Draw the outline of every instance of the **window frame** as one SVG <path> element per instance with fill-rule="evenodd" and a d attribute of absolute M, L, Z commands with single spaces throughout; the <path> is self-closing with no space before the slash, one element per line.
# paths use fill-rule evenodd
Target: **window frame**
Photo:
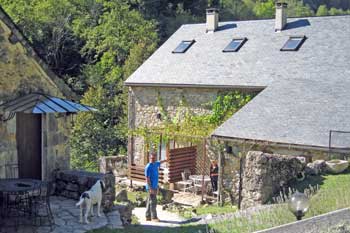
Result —
<path fill-rule="evenodd" d="M 297 35 L 293 36 L 289 36 L 288 40 L 286 41 L 280 50 L 281 51 L 298 51 L 303 44 L 307 38 L 305 35 Z M 301 39 L 297 46 L 296 47 L 292 49 L 286 48 L 285 47 L 291 39 L 293 39 L 296 38 Z"/>
<path fill-rule="evenodd" d="M 232 39 L 229 43 L 222 51 L 222 52 L 227 53 L 234 52 L 238 52 L 243 45 L 248 41 L 248 38 L 246 37 L 242 37 L 240 38 L 232 38 Z M 232 50 L 234 49 L 227 49 L 228 46 L 234 41 L 236 40 L 241 40 L 241 42 L 236 49 Z"/>
<path fill-rule="evenodd" d="M 177 53 L 181 53 L 179 54 L 184 53 L 191 47 L 192 47 L 192 45 L 196 42 L 193 38 L 193 40 L 182 40 L 172 52 L 172 53 L 176 54 Z M 177 48 L 183 43 L 185 42 L 190 42 L 190 44 L 186 47 L 188 48 L 186 48 L 182 51 L 176 51 Z"/>

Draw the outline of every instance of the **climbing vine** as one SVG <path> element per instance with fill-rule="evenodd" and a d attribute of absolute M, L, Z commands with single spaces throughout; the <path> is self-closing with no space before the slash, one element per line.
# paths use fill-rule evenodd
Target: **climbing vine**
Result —
<path fill-rule="evenodd" d="M 157 126 L 153 127 L 139 127 L 129 133 L 135 136 L 141 136 L 145 139 L 145 143 L 148 143 L 152 145 L 158 145 L 160 141 L 160 135 L 162 135 L 162 141 L 176 140 L 178 142 L 184 141 L 189 142 L 197 142 L 200 138 L 207 137 L 220 125 L 246 104 L 257 94 L 255 93 L 245 93 L 238 91 L 229 91 L 231 92 L 220 93 L 213 102 L 203 104 L 203 106 L 209 106 L 211 110 L 209 114 L 195 114 L 188 104 L 186 99 L 183 95 L 176 109 L 175 115 L 172 119 L 164 105 L 163 100 L 159 92 L 157 98 L 157 106 L 161 115 L 162 122 Z"/>

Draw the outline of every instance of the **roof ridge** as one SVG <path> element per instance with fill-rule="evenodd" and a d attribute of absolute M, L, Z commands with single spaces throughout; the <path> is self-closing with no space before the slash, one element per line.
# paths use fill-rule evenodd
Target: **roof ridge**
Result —
<path fill-rule="evenodd" d="M 350 17 L 350 14 L 346 14 L 342 15 L 335 15 L 317 16 L 307 16 L 303 17 L 299 16 L 288 16 L 287 19 L 308 19 L 313 18 L 311 19 L 320 18 L 331 18 L 346 17 Z M 260 19 L 251 19 L 237 20 L 223 21 L 219 21 L 219 24 L 225 23 L 240 22 L 255 22 L 275 20 L 275 18 L 262 18 Z M 188 25 L 192 26 L 195 25 L 204 25 L 207 23 L 203 22 L 201 23 L 186 23 L 181 25 L 180 27 Z"/>

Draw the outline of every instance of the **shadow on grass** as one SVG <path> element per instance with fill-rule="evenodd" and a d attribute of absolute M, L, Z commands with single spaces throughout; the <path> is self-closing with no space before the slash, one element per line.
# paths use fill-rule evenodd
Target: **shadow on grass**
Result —
<path fill-rule="evenodd" d="M 350 174 L 350 169 L 348 168 L 343 172 L 338 174 L 334 174 L 326 173 L 322 175 L 318 176 L 308 176 L 305 180 L 301 181 L 293 181 L 290 185 L 291 187 L 296 188 L 299 192 L 303 192 L 304 190 L 309 188 L 310 184 L 312 187 L 316 187 L 317 185 L 320 187 L 324 184 L 324 180 L 329 176 L 333 176 L 333 177 L 337 176 L 341 176 Z"/>
<path fill-rule="evenodd" d="M 185 225 L 177 227 L 172 227 L 152 226 L 133 225 L 129 225 L 131 226 L 128 226 L 123 229 L 116 229 L 112 230 L 107 228 L 103 228 L 87 232 L 90 233 L 197 233 L 201 232 L 202 233 L 206 232 L 206 225 Z"/>
<path fill-rule="evenodd" d="M 302 181 L 293 181 L 290 183 L 290 187 L 297 189 L 300 192 L 304 192 L 305 189 L 309 189 L 311 185 L 314 188 L 318 186 L 319 187 L 324 184 L 324 182 L 325 178 L 322 176 L 309 176 Z"/>

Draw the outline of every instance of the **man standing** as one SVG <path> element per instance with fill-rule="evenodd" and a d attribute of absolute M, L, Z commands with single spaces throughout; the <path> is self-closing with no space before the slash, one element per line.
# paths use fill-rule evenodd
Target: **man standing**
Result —
<path fill-rule="evenodd" d="M 166 162 L 167 160 L 156 161 L 156 157 L 157 157 L 156 153 L 152 152 L 150 155 L 150 162 L 146 165 L 145 169 L 146 183 L 147 183 L 146 188 L 148 192 L 148 196 L 146 208 L 146 221 L 152 221 L 159 222 L 159 220 L 157 216 L 156 208 L 157 204 L 157 197 L 156 199 L 158 188 L 158 182 L 159 174 L 158 169 L 159 171 L 160 164 Z"/>

